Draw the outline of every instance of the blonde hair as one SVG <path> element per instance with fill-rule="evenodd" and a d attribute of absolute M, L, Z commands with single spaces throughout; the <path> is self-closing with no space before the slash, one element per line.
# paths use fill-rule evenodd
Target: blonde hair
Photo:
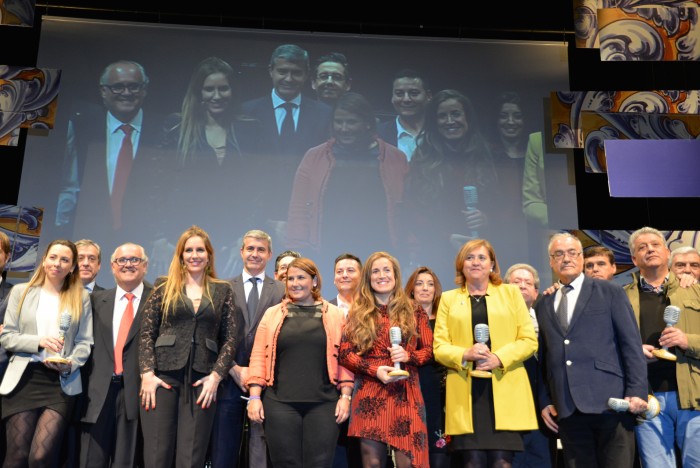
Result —
<path fill-rule="evenodd" d="M 162 316 L 164 321 L 166 321 L 170 312 L 175 308 L 178 303 L 184 303 L 184 294 L 183 294 L 187 270 L 182 258 L 186 242 L 191 238 L 196 237 L 200 237 L 204 243 L 208 256 L 208 262 L 203 282 L 204 290 L 203 294 L 211 301 L 210 286 L 211 283 L 225 283 L 216 277 L 214 251 L 209 236 L 204 230 L 197 226 L 193 225 L 182 233 L 177 243 L 173 257 L 165 280 L 157 286 L 157 289 L 163 288 L 163 299 Z"/>
<path fill-rule="evenodd" d="M 375 294 L 371 286 L 371 278 L 373 263 L 380 259 L 385 258 L 391 263 L 394 273 L 395 285 L 390 297 L 387 309 L 391 326 L 399 326 L 407 342 L 414 337 L 418 336 L 416 329 L 415 309 L 412 302 L 402 287 L 400 267 L 398 261 L 388 253 L 379 251 L 370 255 L 363 266 L 357 296 L 349 311 L 345 332 L 347 338 L 356 348 L 360 355 L 372 348 L 377 337 L 377 321 L 379 314 Z"/>
<path fill-rule="evenodd" d="M 464 267 L 464 263 L 470 253 L 478 248 L 485 247 L 493 264 L 493 268 L 489 275 L 489 282 L 492 284 L 498 286 L 504 282 L 500 276 L 500 269 L 494 249 L 490 242 L 484 239 L 472 239 L 464 244 L 458 253 L 455 260 L 455 282 L 462 290 L 466 289 L 466 278 L 463 271 Z"/>
<path fill-rule="evenodd" d="M 66 309 L 70 313 L 72 322 L 79 321 L 83 311 L 83 303 L 82 298 L 84 287 L 80 278 L 79 274 L 74 274 L 77 266 L 78 256 L 76 245 L 69 240 L 63 239 L 58 239 L 51 242 L 47 247 L 42 258 L 40 267 L 36 269 L 25 290 L 19 302 L 18 311 L 21 312 L 23 302 L 30 288 L 34 286 L 42 286 L 46 279 L 46 274 L 44 270 L 43 265 L 52 247 L 59 245 L 70 249 L 72 256 L 71 269 L 64 279 L 59 295 L 59 312 Z"/>

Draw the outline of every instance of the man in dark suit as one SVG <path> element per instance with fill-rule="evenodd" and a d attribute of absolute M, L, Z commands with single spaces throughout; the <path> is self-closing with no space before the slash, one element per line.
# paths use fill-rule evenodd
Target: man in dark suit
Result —
<path fill-rule="evenodd" d="M 580 240 L 568 232 L 553 235 L 549 244 L 550 265 L 562 284 L 558 291 L 539 300 L 536 305 L 540 344 L 538 360 L 543 369 L 538 391 L 542 416 L 547 427 L 558 433 L 562 443 L 565 465 L 569 467 L 584 466 L 633 467 L 635 451 L 634 436 L 635 413 L 643 412 L 647 406 L 647 373 L 640 334 L 630 303 L 622 287 L 612 282 L 583 276 L 582 246 Z M 606 403 L 610 397 L 627 399 L 630 404 L 630 412 L 618 413 L 609 410 Z"/>
<path fill-rule="evenodd" d="M 10 239 L 4 232 L 0 231 L 0 334 L 3 329 L 4 318 L 10 291 L 13 285 L 6 282 L 6 273 L 4 269 L 6 264 L 10 257 L 11 251 Z M 0 347 L 0 382 L 8 365 L 8 358 L 4 349 Z M 0 423 L 0 453 L 5 453 L 5 436 L 4 423 Z"/>
<path fill-rule="evenodd" d="M 91 295 L 95 343 L 87 369 L 87 389 L 83 408 L 80 462 L 80 468 L 92 467 L 99 468 L 112 466 L 127 467 L 137 466 L 136 461 L 138 437 L 140 373 L 138 365 L 139 335 L 142 313 L 152 287 L 143 281 L 147 271 L 148 259 L 144 250 L 139 244 L 126 243 L 117 248 L 110 259 L 117 288 L 97 291 Z"/>
<path fill-rule="evenodd" d="M 113 239 L 128 239 L 137 242 L 148 240 L 154 229 L 150 208 L 156 206 L 166 178 L 159 175 L 164 169 L 157 146 L 163 119 L 146 116 L 142 108 L 150 81 L 143 67 L 137 62 L 122 60 L 107 65 L 99 79 L 99 91 L 103 107 L 88 106 L 72 114 L 68 127 L 61 185 L 57 206 L 56 225 L 66 227 L 72 225 L 74 230 L 64 233 L 66 237 L 85 237 L 100 240 L 104 245 Z M 121 214 L 130 206 L 139 206 L 138 210 L 130 210 L 128 220 Z"/>
<path fill-rule="evenodd" d="M 78 264 L 80 277 L 84 287 L 90 292 L 104 290 L 104 288 L 96 284 L 96 278 L 101 268 L 101 247 L 94 241 L 87 239 L 82 239 L 75 242 L 78 253 Z"/>
<path fill-rule="evenodd" d="M 303 95 L 302 91 L 308 82 L 310 74 L 309 56 L 307 51 L 294 44 L 284 44 L 274 49 L 269 64 L 269 72 L 273 87 L 270 94 L 242 103 L 242 113 L 258 120 L 260 124 L 261 158 L 260 162 L 266 174 L 267 185 L 274 189 L 262 191 L 267 196 L 260 202 L 269 225 L 286 218 L 287 211 L 286 206 L 278 201 L 290 197 L 295 172 L 307 150 L 326 141 L 329 136 L 332 113 L 332 108 L 326 104 Z"/>
<path fill-rule="evenodd" d="M 260 230 L 250 230 L 244 236 L 240 251 L 243 262 L 243 272 L 231 280 L 234 293 L 234 303 L 239 332 L 235 363 L 229 373 L 230 377 L 223 381 L 217 397 L 217 406 L 212 438 L 211 456 L 213 468 L 227 468 L 239 466 L 239 447 L 244 454 L 247 450 L 250 467 L 265 468 L 267 464 L 267 452 L 262 425 L 250 422 L 249 427 L 249 447 L 241 447 L 246 407 L 243 397 L 249 392 L 246 383 L 248 366 L 258 324 L 268 308 L 281 302 L 285 294 L 284 284 L 271 278 L 265 274 L 265 267 L 272 257 L 272 240 L 268 234 Z M 258 297 L 250 297 L 257 291 Z M 253 309 L 248 306 L 257 303 Z"/>

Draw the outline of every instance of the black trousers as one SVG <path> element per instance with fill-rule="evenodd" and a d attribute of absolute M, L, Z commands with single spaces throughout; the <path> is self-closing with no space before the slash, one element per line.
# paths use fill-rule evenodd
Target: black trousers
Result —
<path fill-rule="evenodd" d="M 101 468 L 106 466 L 128 468 L 136 466 L 135 460 L 139 428 L 138 419 L 128 420 L 126 414 L 123 383 L 114 380 L 110 385 L 103 407 L 95 423 L 82 425 L 80 457 L 80 468 Z"/>
<path fill-rule="evenodd" d="M 264 425 L 272 466 L 277 467 L 332 467 L 339 431 L 339 426 L 335 421 L 335 409 L 338 401 L 311 403 L 286 403 L 277 401 L 270 398 L 264 398 L 264 411 L 265 416 Z"/>
<path fill-rule="evenodd" d="M 559 435 L 563 448 L 564 466 L 571 468 L 577 467 L 594 468 L 633 468 L 635 453 L 635 437 L 634 432 L 635 416 L 628 412 L 623 413 L 609 412 L 601 414 L 586 414 L 576 411 L 570 416 L 559 420 Z"/>
<path fill-rule="evenodd" d="M 171 390 L 160 386 L 156 393 L 156 408 L 148 411 L 141 407 L 140 412 L 144 441 L 144 467 L 149 468 L 187 468 L 204 466 L 216 409 L 215 403 L 205 410 L 195 404 L 201 390 L 202 386 L 194 387 L 183 376 L 175 374 L 159 374 L 158 377 L 171 385 Z M 205 375 L 192 372 L 192 383 Z"/>

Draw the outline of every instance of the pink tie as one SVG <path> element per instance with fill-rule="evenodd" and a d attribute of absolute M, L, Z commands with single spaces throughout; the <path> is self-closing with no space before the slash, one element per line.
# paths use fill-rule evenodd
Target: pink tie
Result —
<path fill-rule="evenodd" d="M 126 339 L 134 318 L 134 313 L 133 300 L 135 295 L 131 293 L 126 293 L 125 297 L 129 300 L 121 320 L 118 332 L 116 343 L 114 347 L 114 363 L 115 361 L 114 372 L 117 376 L 123 374 L 123 350 Z"/>
<path fill-rule="evenodd" d="M 128 179 L 133 161 L 133 147 L 131 139 L 131 135 L 134 129 L 130 124 L 122 124 L 119 128 L 125 134 L 119 151 L 112 190 L 111 203 L 113 218 L 113 225 L 114 229 L 119 229 L 122 225 L 122 203 Z"/>

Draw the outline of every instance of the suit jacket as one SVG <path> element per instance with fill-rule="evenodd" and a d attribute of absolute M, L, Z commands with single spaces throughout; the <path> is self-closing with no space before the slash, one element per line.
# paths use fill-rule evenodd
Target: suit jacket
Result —
<path fill-rule="evenodd" d="M 162 119 L 144 111 L 142 125 L 135 156 L 125 191 L 123 206 L 140 207 L 132 210 L 123 210 L 123 227 L 115 231 L 113 224 L 106 162 L 106 109 L 90 107 L 82 111 L 75 113 L 71 119 L 73 134 L 68 142 L 64 167 L 64 178 L 61 189 L 62 193 L 72 191 L 68 181 L 71 166 L 74 160 L 77 168 L 79 190 L 76 203 L 72 210 L 60 204 L 58 212 L 73 218 L 73 238 L 112 239 L 116 236 L 144 245 L 151 241 L 153 233 L 161 227 L 155 224 L 156 217 L 149 215 L 163 203 L 162 196 L 171 181 L 167 177 L 169 165 L 163 163 L 164 155 L 160 148 Z"/>
<path fill-rule="evenodd" d="M 332 114 L 332 108 L 324 103 L 305 96 L 302 97 L 294 140 L 291 144 L 285 144 L 280 139 L 271 94 L 248 101 L 242 104 L 242 112 L 246 115 L 257 119 L 260 124 L 262 152 L 290 155 L 298 164 L 301 159 L 308 149 L 322 143 L 329 137 Z"/>
<path fill-rule="evenodd" d="M 275 190 L 256 190 L 255 211 L 255 219 L 285 220 L 287 214 L 286 205 L 279 201 L 288 199 L 292 191 L 294 173 L 307 150 L 325 141 L 329 136 L 333 109 L 325 103 L 303 96 L 301 102 L 295 135 L 292 142 L 283 142 L 280 138 L 271 97 L 271 94 L 245 102 L 242 106 L 242 113 L 258 120 L 260 135 L 260 156 L 257 160 L 258 170 L 265 172 L 267 185 Z"/>
<path fill-rule="evenodd" d="M 10 290 L 11 290 L 13 286 L 14 285 L 9 283 L 5 280 L 4 279 L 0 285 L 0 303 L 1 303 L 8 297 L 9 297 Z M 1 322 L 4 317 L 0 315 L 0 324 Z"/>
<path fill-rule="evenodd" d="M 31 355 L 39 352 L 39 342 L 41 337 L 37 335 L 36 320 L 36 311 L 38 306 L 41 288 L 37 286 L 29 288 L 25 297 L 20 312 L 19 303 L 24 292 L 28 287 L 28 283 L 22 283 L 14 287 L 11 292 L 5 318 L 5 327 L 0 337 L 0 345 L 12 353 L 7 370 L 0 385 L 0 394 L 7 395 L 13 391 L 31 360 Z M 61 356 L 71 361 L 71 372 L 67 377 L 59 379 L 62 389 L 67 395 L 76 395 L 82 392 L 82 386 L 80 368 L 87 362 L 93 343 L 93 334 L 92 311 L 90 305 L 90 299 L 87 291 L 83 290 L 82 299 L 83 304 L 80 321 L 71 321 L 70 326 L 65 335 L 65 341 Z"/>
<path fill-rule="evenodd" d="M 398 130 L 396 122 L 396 116 L 386 121 L 381 122 L 377 124 L 377 136 L 387 143 L 397 147 L 398 141 Z"/>
<path fill-rule="evenodd" d="M 1 325 L 4 321 L 5 312 L 8 304 L 10 291 L 13 285 L 4 280 L 0 285 L 0 323 Z M 4 375 L 5 370 L 8 364 L 8 357 L 7 353 L 4 348 L 0 345 L 0 381 Z"/>
<path fill-rule="evenodd" d="M 239 326 L 239 337 L 235 363 L 241 366 L 248 366 L 255 338 L 255 334 L 259 323 L 268 308 L 278 304 L 282 301 L 286 293 L 284 284 L 266 275 L 260 293 L 260 298 L 252 322 L 248 318 L 249 316 L 247 308 L 246 299 L 242 275 L 238 275 L 230 281 L 234 292 L 234 303 L 237 321 L 245 326 Z"/>
<path fill-rule="evenodd" d="M 87 375 L 87 392 L 85 397 L 84 410 L 82 421 L 88 423 L 95 423 L 105 404 L 105 400 L 110 386 L 114 365 L 113 317 L 117 288 L 93 292 L 91 299 L 93 315 L 94 337 L 95 342 L 89 363 L 86 367 Z M 140 378 L 138 364 L 139 342 L 139 333 L 144 309 L 148 298 L 152 290 L 151 286 L 144 283 L 143 293 L 141 298 L 124 346 L 122 359 L 124 372 L 123 373 L 124 396 L 126 403 L 125 413 L 128 420 L 135 420 L 139 414 L 139 400 Z"/>
<path fill-rule="evenodd" d="M 225 282 L 210 282 L 211 299 L 203 295 L 198 309 L 195 313 L 192 302 L 185 296 L 183 301 L 177 301 L 168 312 L 167 319 L 163 319 L 164 284 L 160 280 L 156 285 L 148 300 L 143 313 L 140 336 L 139 359 L 140 374 L 150 371 L 174 371 L 182 369 L 188 364 L 194 371 L 205 374 L 215 371 L 224 379 L 232 365 L 236 346 L 236 333 L 237 323 L 234 318 L 233 293 L 229 284 Z"/>
<path fill-rule="evenodd" d="M 600 414 L 608 410 L 607 402 L 609 398 L 638 397 L 646 401 L 648 393 L 646 362 L 642 350 L 642 341 L 630 303 L 622 287 L 612 282 L 585 277 L 567 330 L 563 330 L 557 319 L 554 306 L 555 294 L 544 296 L 536 305 L 540 341 L 539 358 L 542 369 L 542 376 L 538 390 L 541 408 L 554 403 L 560 419 L 569 416 L 577 409 L 583 413 Z"/>

